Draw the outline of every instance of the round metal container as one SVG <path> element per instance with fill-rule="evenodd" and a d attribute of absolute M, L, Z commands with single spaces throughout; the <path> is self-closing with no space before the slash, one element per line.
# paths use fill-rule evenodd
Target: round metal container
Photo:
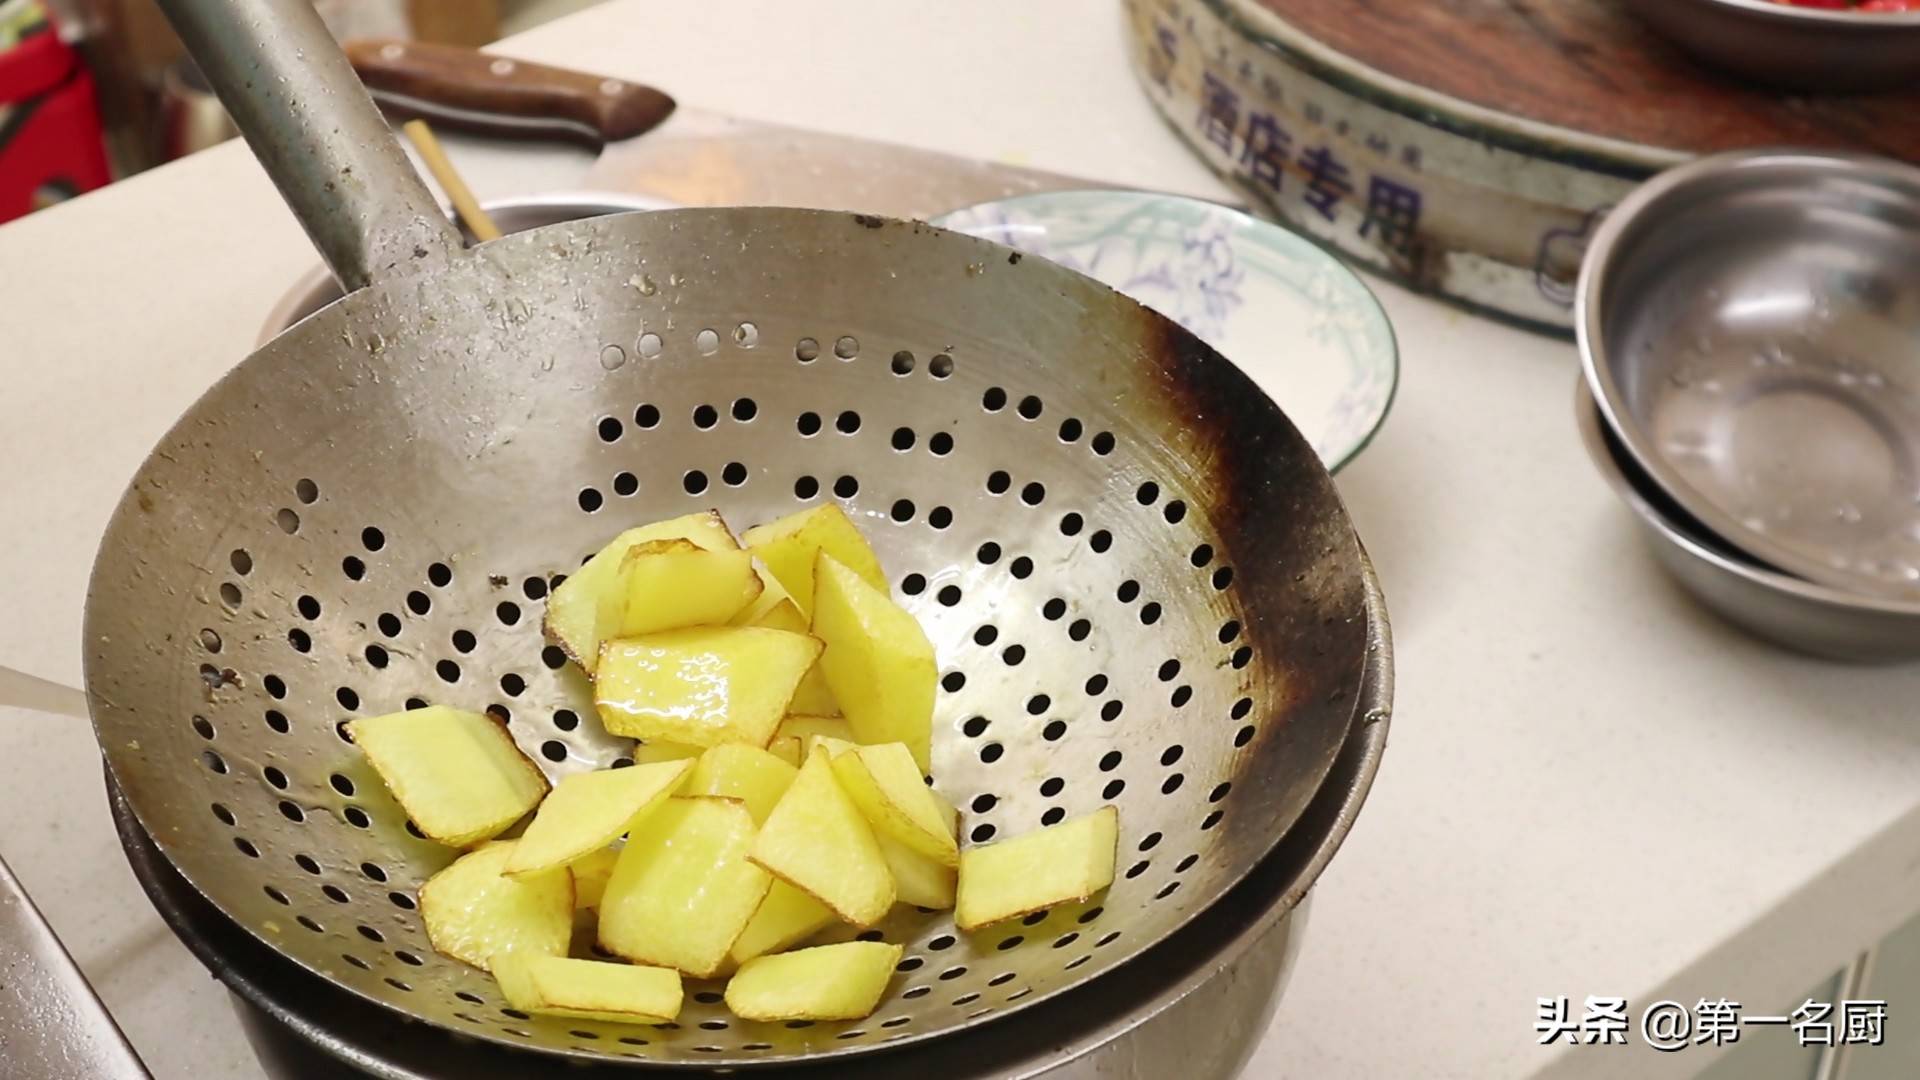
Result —
<path fill-rule="evenodd" d="M 1862 90 L 1911 86 L 1920 73 L 1920 13 L 1869 13 L 1793 6 L 1769 0 L 1626 0 L 1626 4 L 1644 21 L 1704 63 L 1759 83 L 1813 91 Z"/>

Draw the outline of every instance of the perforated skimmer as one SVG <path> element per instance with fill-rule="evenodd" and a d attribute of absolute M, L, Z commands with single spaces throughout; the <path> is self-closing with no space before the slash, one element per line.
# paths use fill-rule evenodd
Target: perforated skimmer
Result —
<path fill-rule="evenodd" d="M 671 211 L 570 222 L 462 252 L 307 5 L 297 1 L 169 0 L 169 12 L 330 263 L 354 292 L 257 351 L 199 400 L 154 449 L 117 508 L 97 560 L 85 620 L 88 690 L 101 746 L 131 807 L 175 867 L 234 921 L 294 960 L 385 1006 L 465 1035 L 562 1054 L 709 1067 L 858 1052 L 990 1022 L 1110 970 L 1196 916 L 1270 850 L 1315 792 L 1349 726 L 1367 645 L 1361 552 L 1324 469 L 1290 424 L 1247 378 L 1176 325 L 1087 279 L 1007 249 L 915 223 L 777 209 Z M 678 1024 L 640 1027 L 526 1016 L 509 1008 L 486 974 L 433 953 L 414 907 L 417 887 L 456 853 L 419 838 L 343 734 L 343 721 L 431 701 L 493 712 L 550 775 L 617 764 L 629 748 L 597 725 L 587 684 L 541 637 L 542 600 L 558 580 L 622 527 L 710 506 L 739 528 L 830 498 L 856 515 L 940 657 L 933 772 L 975 844 L 1114 803 L 1121 817 L 1119 878 L 1096 900 L 965 935 L 943 914 L 900 909 L 875 933 L 907 949 L 879 1012 L 860 1023 L 763 1024 L 731 1018 L 716 984 L 694 983 Z"/>

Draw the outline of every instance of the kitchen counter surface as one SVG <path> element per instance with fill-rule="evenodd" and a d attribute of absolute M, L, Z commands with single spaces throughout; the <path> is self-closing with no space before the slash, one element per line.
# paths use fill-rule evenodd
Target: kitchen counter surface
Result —
<path fill-rule="evenodd" d="M 1300 967 L 1249 1074 L 1265 1078 L 1690 1076 L 1713 1059 L 1710 1047 L 1662 1056 L 1618 1047 L 1539 1048 L 1532 1027 L 1537 996 L 1722 997 L 1775 1013 L 1920 907 L 1920 668 L 1856 669 L 1796 658 L 1739 636 L 1700 611 L 1664 579 L 1582 454 L 1571 417 L 1572 345 L 1499 327 L 1375 281 L 1404 348 L 1401 394 L 1382 435 L 1339 479 L 1386 587 L 1398 651 L 1398 705 L 1387 763 L 1358 827 L 1319 887 Z M 232 144 L 0 229 L 0 356 L 0 575 L 8 602 L 0 627 L 0 663 L 77 684 L 82 606 L 93 548 L 123 484 L 174 417 L 247 350 L 270 306 L 316 260 L 251 157 Z M 624 0 L 505 42 L 498 51 L 655 83 L 702 107 L 1142 185 L 1225 196 L 1138 92 L 1124 58 L 1120 8 L 1109 0 L 921 6 L 871 0 L 825 5 Z M 150 913 L 113 840 L 91 734 L 78 722 L 0 709 L 0 846 L 159 1077 L 222 1080 L 259 1075 L 221 991 Z M 575 185 L 589 158 L 572 151 L 510 152 L 458 142 L 454 153 L 484 196 Z"/>

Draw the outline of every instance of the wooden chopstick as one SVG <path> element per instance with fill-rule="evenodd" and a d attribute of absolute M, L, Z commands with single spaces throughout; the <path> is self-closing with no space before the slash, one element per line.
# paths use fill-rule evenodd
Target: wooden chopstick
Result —
<path fill-rule="evenodd" d="M 479 203 L 471 190 L 455 169 L 428 125 L 422 120 L 415 119 L 405 123 L 402 129 L 450 201 L 458 217 L 480 242 L 501 238 L 502 233 Z"/>

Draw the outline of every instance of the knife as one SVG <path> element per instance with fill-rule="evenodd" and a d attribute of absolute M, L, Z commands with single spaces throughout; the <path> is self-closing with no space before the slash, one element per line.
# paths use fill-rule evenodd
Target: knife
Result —
<path fill-rule="evenodd" d="M 1036 192 L 1115 187 L 1079 177 L 994 163 L 888 143 L 742 119 L 676 104 L 670 96 L 648 86 L 450 46 L 388 40 L 348 42 L 347 54 L 374 98 L 390 115 L 424 118 L 446 127 L 492 136 L 567 140 L 601 150 L 583 185 L 591 189 L 640 192 L 692 206 L 773 205 L 862 212 L 922 219 L 994 199 Z"/>

